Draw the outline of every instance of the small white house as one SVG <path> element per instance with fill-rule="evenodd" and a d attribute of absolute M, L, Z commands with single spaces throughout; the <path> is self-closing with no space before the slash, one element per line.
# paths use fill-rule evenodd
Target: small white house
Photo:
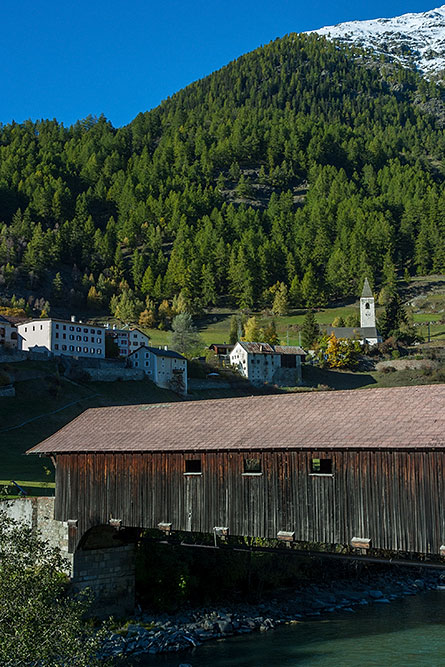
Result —
<path fill-rule="evenodd" d="M 292 385 L 301 383 L 301 362 L 306 353 L 301 348 L 292 346 L 273 346 L 266 343 L 252 342 L 243 342 L 237 342 L 230 354 L 230 363 L 245 377 L 255 384 L 271 383 Z"/>
<path fill-rule="evenodd" d="M 8 319 L 7 317 L 0 315 L 0 351 L 2 347 L 12 349 L 16 349 L 18 346 L 18 332 L 16 324 Z"/>
<path fill-rule="evenodd" d="M 106 335 L 112 337 L 118 347 L 120 357 L 127 357 L 141 346 L 149 346 L 149 337 L 137 328 L 129 329 L 131 328 L 125 328 L 119 329 L 114 326 L 110 328 L 107 326 L 105 330 Z"/>
<path fill-rule="evenodd" d="M 143 369 L 147 376 L 158 386 L 170 389 L 186 395 L 188 382 L 187 375 L 187 359 L 177 352 L 166 348 L 159 348 L 143 346 L 129 354 L 128 365 L 133 368 Z"/>
<path fill-rule="evenodd" d="M 50 353 L 56 356 L 63 355 L 75 357 L 105 358 L 105 328 L 78 322 L 73 316 L 70 321 L 51 318 L 32 320 L 18 325 L 19 349 Z"/>

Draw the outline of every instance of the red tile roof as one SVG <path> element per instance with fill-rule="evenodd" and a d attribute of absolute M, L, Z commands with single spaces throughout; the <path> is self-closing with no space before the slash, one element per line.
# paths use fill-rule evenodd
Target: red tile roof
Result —
<path fill-rule="evenodd" d="M 290 394 L 174 403 L 111 407 L 90 409 L 31 450 L 32 453 L 165 451 L 177 451 L 287 449 L 336 449 L 353 448 L 368 449 L 393 448 L 404 449 L 445 447 L 445 385 Z"/>

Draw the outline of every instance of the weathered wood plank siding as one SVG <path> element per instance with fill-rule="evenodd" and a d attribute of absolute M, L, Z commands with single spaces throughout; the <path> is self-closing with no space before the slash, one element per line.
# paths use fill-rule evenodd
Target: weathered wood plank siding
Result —
<path fill-rule="evenodd" d="M 56 455 L 56 518 L 60 520 L 77 519 L 79 537 L 91 527 L 106 523 L 110 518 L 119 519 L 127 527 L 156 528 L 159 522 L 172 523 L 173 530 L 211 532 L 214 526 L 227 526 L 231 535 L 275 538 L 279 531 L 294 531 L 296 540 L 334 544 L 349 544 L 352 537 L 371 538 L 373 548 L 422 553 L 438 553 L 441 545 L 445 543 L 444 479 L 445 457 L 441 451 L 299 451 L 206 452 L 194 455 L 178 453 L 115 453 L 63 454 Z M 333 464 L 333 475 L 310 475 L 313 458 L 330 458 Z M 184 458 L 202 458 L 202 475 L 184 475 Z M 245 457 L 261 459 L 262 475 L 243 475 Z"/>

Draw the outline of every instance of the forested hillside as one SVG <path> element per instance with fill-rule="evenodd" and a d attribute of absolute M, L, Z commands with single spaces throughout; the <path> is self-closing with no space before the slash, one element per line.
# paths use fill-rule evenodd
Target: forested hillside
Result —
<path fill-rule="evenodd" d="M 153 323 L 160 305 L 195 311 L 228 301 L 239 307 L 262 306 L 273 298 L 269 288 L 283 282 L 293 304 L 310 306 L 356 293 L 365 275 L 376 285 L 397 268 L 420 274 L 445 271 L 444 131 L 424 108 L 434 108 L 441 91 L 412 71 L 393 65 L 371 65 L 359 53 L 312 35 L 289 35 L 241 58 L 203 80 L 189 86 L 152 111 L 138 115 L 130 125 L 116 130 L 105 118 L 88 118 L 67 129 L 55 120 L 8 125 L 0 127 L 0 291 L 5 295 L 33 293 L 50 301 L 51 306 L 111 311 L 130 320 L 145 309 L 145 325 Z"/>

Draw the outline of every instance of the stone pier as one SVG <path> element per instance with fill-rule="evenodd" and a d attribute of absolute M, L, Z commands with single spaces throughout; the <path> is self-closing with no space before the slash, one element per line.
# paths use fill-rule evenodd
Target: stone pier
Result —
<path fill-rule="evenodd" d="M 78 591 L 89 588 L 93 596 L 92 614 L 103 617 L 111 615 L 122 616 L 133 613 L 135 604 L 135 545 L 126 543 L 119 539 L 119 531 L 110 526 L 99 526 L 92 529 L 81 538 L 78 548 L 73 553 L 69 552 L 69 523 L 54 520 L 54 497 L 34 497 L 0 501 L 0 505 L 10 517 L 39 532 L 41 536 L 50 546 L 59 548 L 67 563 L 67 573 L 70 577 L 73 590 Z"/>

